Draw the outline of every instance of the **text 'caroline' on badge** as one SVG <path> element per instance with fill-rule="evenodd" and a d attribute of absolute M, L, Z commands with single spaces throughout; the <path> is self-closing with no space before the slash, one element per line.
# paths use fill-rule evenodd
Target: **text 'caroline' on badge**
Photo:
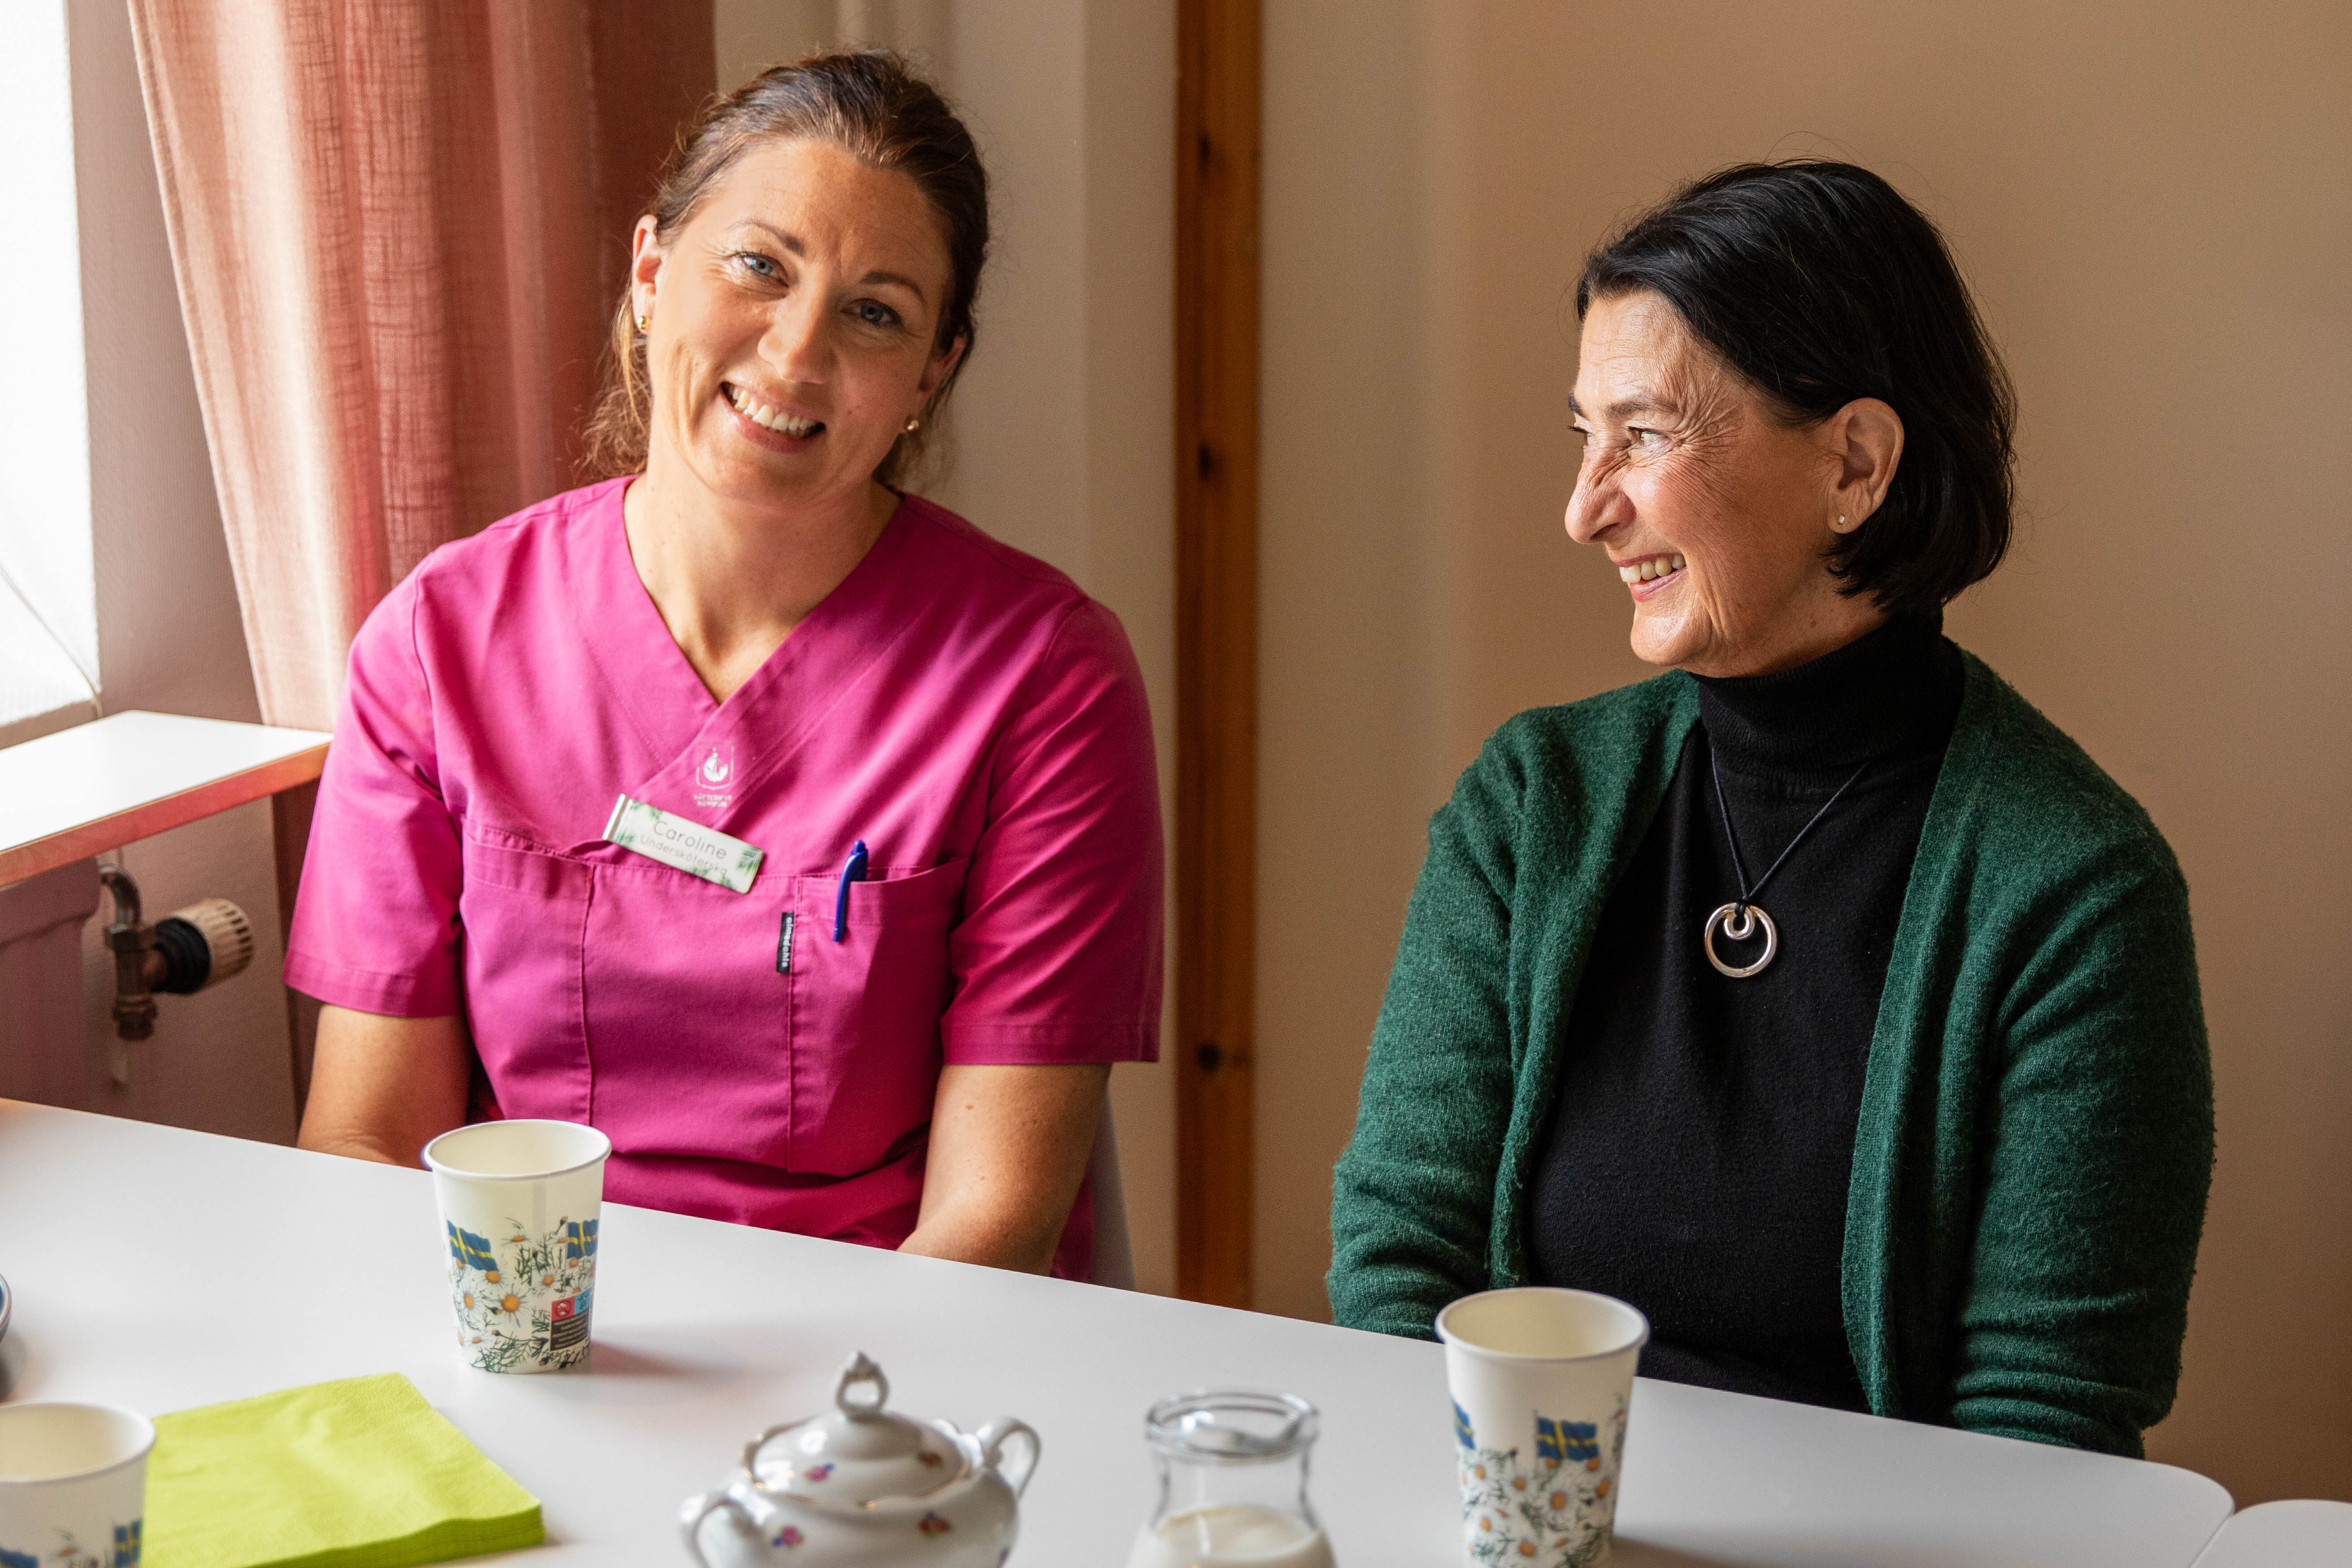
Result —
<path fill-rule="evenodd" d="M 619 796 L 604 833 L 605 841 L 740 894 L 749 891 L 764 858 L 764 851 L 725 834 L 624 795 Z"/>

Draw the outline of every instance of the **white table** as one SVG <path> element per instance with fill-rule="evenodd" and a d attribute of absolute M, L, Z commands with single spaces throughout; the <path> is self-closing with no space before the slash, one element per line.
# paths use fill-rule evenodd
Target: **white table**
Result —
<path fill-rule="evenodd" d="M 2196 1568 L 2352 1568 L 2352 1503 L 2320 1500 L 2285 1500 L 2253 1506 L 2228 1520 L 2196 1563 Z"/>
<path fill-rule="evenodd" d="M 0 1397 L 84 1397 L 154 1413 L 331 1378 L 397 1370 L 543 1503 L 552 1563 L 682 1563 L 672 1521 L 681 1499 L 722 1481 L 743 1438 L 765 1424 L 818 1411 L 843 1359 L 864 1348 L 887 1370 L 896 1407 L 971 1426 L 1002 1413 L 1025 1418 L 1045 1439 L 1015 1565 L 1116 1568 L 1152 1496 L 1140 1417 L 1156 1396 L 1200 1384 L 1286 1388 L 1323 1407 L 1312 1491 L 1346 1568 L 1460 1562 L 1443 1357 L 1433 1345 L 607 1205 L 591 1373 L 507 1378 L 467 1370 L 451 1346 L 440 1237 L 427 1175 L 163 1128 L 0 1100 L 0 1267 L 18 1296 L 13 1329 L 0 1346 Z M 1628 1568 L 2048 1565 L 2052 1568 L 2188 1568 L 2232 1508 L 2220 1485 L 2175 1468 L 1643 1380 L 1632 1403 L 1618 1563 Z"/>

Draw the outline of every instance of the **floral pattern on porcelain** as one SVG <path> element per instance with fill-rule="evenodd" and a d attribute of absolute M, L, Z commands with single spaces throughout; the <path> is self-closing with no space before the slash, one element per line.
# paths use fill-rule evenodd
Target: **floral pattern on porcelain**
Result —
<path fill-rule="evenodd" d="M 1037 1436 L 1026 1426 L 1004 1417 L 966 1434 L 945 1421 L 916 1422 L 888 1415 L 879 1407 L 887 1388 L 878 1371 L 861 1355 L 845 1370 L 835 1398 L 845 1417 L 896 1423 L 907 1447 L 899 1450 L 908 1472 L 896 1479 L 904 1494 L 873 1495 L 865 1489 L 877 1483 L 863 1454 L 838 1474 L 830 1455 L 824 1461 L 795 1466 L 789 1461 L 799 1454 L 814 1458 L 827 1439 L 810 1429 L 821 1427 L 825 1417 L 772 1427 L 746 1445 L 739 1468 L 727 1487 L 689 1500 L 679 1516 L 688 1551 L 705 1568 L 769 1568 L 788 1562 L 820 1568 L 1003 1568 L 1018 1536 L 1018 1501 L 1037 1459 Z M 850 1403 L 847 1389 L 861 1380 L 881 1386 L 874 1403 Z"/>

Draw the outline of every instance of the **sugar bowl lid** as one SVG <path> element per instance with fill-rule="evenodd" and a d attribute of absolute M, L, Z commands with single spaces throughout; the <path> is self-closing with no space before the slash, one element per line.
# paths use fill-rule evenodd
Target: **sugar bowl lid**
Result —
<path fill-rule="evenodd" d="M 953 1438 L 940 1429 L 887 1411 L 888 1382 L 878 1365 L 861 1352 L 843 1365 L 835 1388 L 835 1412 L 769 1429 L 745 1447 L 743 1468 L 762 1489 L 822 1502 L 854 1505 L 923 1497 L 963 1477 L 967 1458 Z"/>

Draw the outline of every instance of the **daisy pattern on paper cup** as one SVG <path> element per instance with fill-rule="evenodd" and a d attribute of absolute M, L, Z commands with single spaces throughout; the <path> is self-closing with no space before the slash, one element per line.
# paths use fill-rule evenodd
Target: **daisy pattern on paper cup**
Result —
<path fill-rule="evenodd" d="M 604 1134 L 585 1125 L 549 1121 L 511 1121 L 475 1124 L 443 1135 L 427 1146 L 424 1155 L 435 1176 L 446 1247 L 449 1285 L 460 1351 L 470 1366 L 492 1373 L 537 1373 L 575 1365 L 588 1356 L 600 1244 L 602 1173 L 612 1146 Z"/>
<path fill-rule="evenodd" d="M 549 1233 L 535 1238 L 516 1229 L 496 1243 L 445 1221 L 450 1242 L 452 1298 L 468 1364 L 484 1371 L 550 1370 L 572 1364 L 586 1357 L 594 1272 L 593 1242 L 598 1221 L 577 1222 L 565 1217 Z M 567 1247 L 566 1237 L 579 1235 L 583 1223 L 592 1244 L 588 1251 Z"/>
<path fill-rule="evenodd" d="M 1633 1376 L 1648 1328 L 1640 1312 L 1623 1303 L 1591 1292 L 1528 1288 L 1481 1293 L 1454 1302 L 1437 1317 L 1437 1329 L 1446 1347 L 1465 1547 L 1475 1563 L 1540 1563 L 1545 1568 L 1589 1568 L 1606 1560 L 1611 1546 Z"/>

